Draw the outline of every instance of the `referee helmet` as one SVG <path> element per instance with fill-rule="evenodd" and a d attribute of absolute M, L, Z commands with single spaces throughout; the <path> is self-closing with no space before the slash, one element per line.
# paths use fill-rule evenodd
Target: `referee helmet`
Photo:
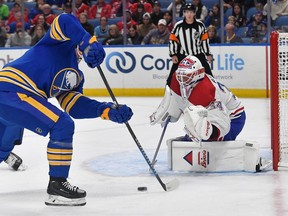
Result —
<path fill-rule="evenodd" d="M 194 11 L 195 13 L 196 9 L 195 5 L 194 5 L 191 3 L 187 3 L 183 6 L 182 10 L 183 8 L 183 11 L 190 10 L 190 11 Z"/>

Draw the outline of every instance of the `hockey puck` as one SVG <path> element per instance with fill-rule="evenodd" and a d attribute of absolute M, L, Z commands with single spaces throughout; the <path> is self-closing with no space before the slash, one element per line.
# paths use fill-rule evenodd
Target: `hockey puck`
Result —
<path fill-rule="evenodd" d="M 137 190 L 142 192 L 147 191 L 147 187 L 138 187 Z"/>

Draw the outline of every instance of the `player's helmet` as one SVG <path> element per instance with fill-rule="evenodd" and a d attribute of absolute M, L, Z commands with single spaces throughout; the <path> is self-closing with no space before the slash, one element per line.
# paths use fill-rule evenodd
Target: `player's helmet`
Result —
<path fill-rule="evenodd" d="M 194 11 L 195 13 L 196 9 L 196 8 L 194 4 L 190 3 L 186 3 L 182 8 L 184 12 L 185 11 L 187 10 Z"/>
<path fill-rule="evenodd" d="M 176 71 L 176 77 L 178 81 L 181 86 L 190 87 L 194 87 L 198 82 L 204 78 L 205 74 L 205 70 L 200 61 L 197 57 L 190 55 L 189 55 L 186 57 L 179 63 L 178 68 Z"/>

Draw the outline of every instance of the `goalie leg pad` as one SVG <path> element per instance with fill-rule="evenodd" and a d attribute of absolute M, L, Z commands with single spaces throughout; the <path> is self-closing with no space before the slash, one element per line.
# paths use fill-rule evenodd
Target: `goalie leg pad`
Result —
<path fill-rule="evenodd" d="M 255 172 L 256 170 L 256 166 L 259 162 L 260 158 L 259 151 L 259 145 L 254 144 L 250 143 L 246 143 L 244 147 L 244 171 L 251 172 Z"/>
<path fill-rule="evenodd" d="M 167 140 L 168 150 L 168 164 L 170 169 L 174 171 L 182 171 L 205 172 L 233 172 L 237 171 L 256 172 L 256 167 L 258 164 L 260 159 L 259 154 L 259 146 L 255 144 L 248 143 L 244 141 L 224 141 L 206 142 L 202 142 L 202 147 L 199 147 L 199 143 L 183 141 L 180 139 L 175 138 L 173 139 Z"/>

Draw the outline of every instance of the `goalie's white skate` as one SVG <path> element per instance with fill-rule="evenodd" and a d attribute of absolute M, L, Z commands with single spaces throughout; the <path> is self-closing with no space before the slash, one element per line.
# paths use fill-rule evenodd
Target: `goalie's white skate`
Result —
<path fill-rule="evenodd" d="M 15 153 L 11 152 L 5 161 L 5 163 L 7 163 L 10 168 L 16 171 L 23 171 L 27 169 L 27 166 L 23 164 L 23 160 L 17 155 Z"/>
<path fill-rule="evenodd" d="M 50 181 L 47 189 L 48 197 L 45 202 L 46 205 L 61 206 L 82 206 L 86 204 L 86 200 L 85 199 L 86 195 L 86 191 L 82 190 L 75 186 L 73 186 L 67 181 Z"/>
<path fill-rule="evenodd" d="M 259 172 L 267 170 L 272 166 L 272 160 L 270 160 L 260 157 L 259 162 L 256 166 L 256 172 Z"/>

